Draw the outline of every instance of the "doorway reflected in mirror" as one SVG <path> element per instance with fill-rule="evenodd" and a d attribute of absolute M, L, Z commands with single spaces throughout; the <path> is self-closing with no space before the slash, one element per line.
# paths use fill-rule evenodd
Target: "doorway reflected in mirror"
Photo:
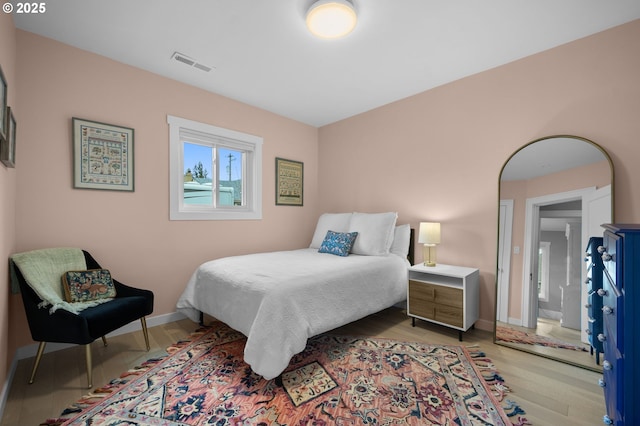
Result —
<path fill-rule="evenodd" d="M 499 189 L 499 223 L 496 295 L 496 343 L 599 371 L 599 361 L 589 342 L 589 317 L 586 306 L 589 302 L 589 289 L 584 283 L 588 273 L 588 266 L 585 262 L 585 249 L 591 236 L 602 236 L 601 224 L 613 222 L 613 166 L 608 154 L 596 143 L 578 136 L 558 135 L 539 139 L 526 144 L 507 159 L 500 174 Z"/>

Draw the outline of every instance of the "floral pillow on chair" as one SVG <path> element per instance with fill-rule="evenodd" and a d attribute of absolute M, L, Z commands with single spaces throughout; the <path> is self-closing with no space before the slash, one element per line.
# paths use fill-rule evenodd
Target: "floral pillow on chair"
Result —
<path fill-rule="evenodd" d="M 64 292 L 66 301 L 71 303 L 78 302 L 84 302 L 108 298 L 112 298 L 116 296 L 116 290 L 109 270 L 103 269 L 94 269 L 96 270 L 73 271 L 69 271 L 64 274 L 62 278 Z"/>

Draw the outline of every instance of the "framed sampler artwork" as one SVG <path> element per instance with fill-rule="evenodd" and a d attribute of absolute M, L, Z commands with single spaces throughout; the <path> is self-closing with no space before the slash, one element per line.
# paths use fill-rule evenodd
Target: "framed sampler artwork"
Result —
<path fill-rule="evenodd" d="M 134 129 L 115 125 L 86 120 L 74 117 L 72 121 L 73 133 L 73 170 L 74 188 L 125 191 L 134 191 Z"/>
<path fill-rule="evenodd" d="M 276 158 L 276 205 L 303 206 L 303 163 L 298 161 Z"/>

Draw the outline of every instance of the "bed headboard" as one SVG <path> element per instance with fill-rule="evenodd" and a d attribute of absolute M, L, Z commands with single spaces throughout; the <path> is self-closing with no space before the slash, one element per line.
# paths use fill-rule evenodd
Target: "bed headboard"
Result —
<path fill-rule="evenodd" d="M 410 263 L 410 265 L 414 265 L 415 264 L 414 260 L 415 260 L 414 254 L 415 248 L 415 229 L 411 227 L 410 232 L 410 236 L 409 249 L 407 258 Z"/>

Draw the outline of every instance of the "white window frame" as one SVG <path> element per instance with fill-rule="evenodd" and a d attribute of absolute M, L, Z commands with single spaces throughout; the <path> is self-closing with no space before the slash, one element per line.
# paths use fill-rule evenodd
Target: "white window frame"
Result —
<path fill-rule="evenodd" d="M 170 220 L 257 220 L 262 219 L 262 150 L 263 138 L 178 117 L 168 115 L 170 151 Z M 240 206 L 214 206 L 191 205 L 184 203 L 184 164 L 183 145 L 186 134 L 189 143 L 199 139 L 203 144 L 214 146 L 218 143 L 230 148 L 246 152 L 246 160 L 243 164 L 243 181 L 244 187 L 243 196 L 244 204 Z M 218 177 L 213 170 L 212 177 L 216 182 Z"/>
<path fill-rule="evenodd" d="M 538 297 L 539 301 L 545 302 L 549 302 L 550 269 L 550 248 L 551 242 L 541 241 L 539 250 L 540 252 L 540 264 L 541 274 L 538 278 L 540 281 L 540 289 Z"/>

